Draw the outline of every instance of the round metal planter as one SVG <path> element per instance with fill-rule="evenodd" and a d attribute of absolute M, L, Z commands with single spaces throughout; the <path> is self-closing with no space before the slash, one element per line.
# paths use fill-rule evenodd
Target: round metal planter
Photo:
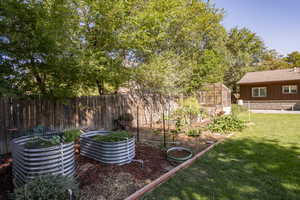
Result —
<path fill-rule="evenodd" d="M 69 176 L 73 176 L 75 173 L 75 169 L 74 142 L 45 148 L 31 149 L 25 148 L 24 144 L 28 141 L 34 139 L 30 136 L 24 136 L 12 140 L 12 147 L 13 167 L 13 171 L 14 181 L 16 186 L 20 186 L 37 176 L 49 174 L 59 174 Z"/>
<path fill-rule="evenodd" d="M 180 163 L 184 162 L 192 157 L 193 155 L 192 151 L 190 149 L 183 147 L 172 147 L 168 149 L 167 152 L 167 159 L 172 162 L 175 162 Z M 189 153 L 188 155 L 183 157 L 178 157 L 172 156 L 171 157 L 170 152 L 175 151 L 177 150 L 181 151 L 185 151 Z"/>
<path fill-rule="evenodd" d="M 108 131 L 92 131 L 80 135 L 80 154 L 82 155 L 101 162 L 103 163 L 110 164 L 123 164 L 130 163 L 133 159 L 135 156 L 135 138 L 130 138 L 126 140 L 118 142 L 99 142 L 92 139 L 93 136 L 98 135 L 106 135 L 112 133 Z"/>

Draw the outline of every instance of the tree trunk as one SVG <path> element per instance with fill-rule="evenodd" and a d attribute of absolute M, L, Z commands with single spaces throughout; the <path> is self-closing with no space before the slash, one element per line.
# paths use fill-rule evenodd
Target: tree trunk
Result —
<path fill-rule="evenodd" d="M 104 81 L 102 80 L 99 81 L 98 78 L 96 81 L 98 89 L 98 92 L 100 96 L 103 95 L 104 95 L 104 90 L 105 92 L 104 85 Z"/>

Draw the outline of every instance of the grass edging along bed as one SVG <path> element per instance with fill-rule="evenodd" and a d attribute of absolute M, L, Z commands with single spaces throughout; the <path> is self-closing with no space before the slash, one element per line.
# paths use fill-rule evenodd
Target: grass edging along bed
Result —
<path fill-rule="evenodd" d="M 49 174 L 59 174 L 69 176 L 74 176 L 75 172 L 74 142 L 67 143 L 63 144 L 59 144 L 48 147 L 40 148 L 28 148 L 25 144 L 35 138 L 32 136 L 23 136 L 12 140 L 12 148 L 13 166 L 13 170 L 14 182 L 16 186 L 20 186 L 37 176 Z"/>
<path fill-rule="evenodd" d="M 133 135 L 128 135 L 128 137 L 113 137 L 114 132 L 106 131 L 92 131 L 82 134 L 80 137 L 80 154 L 103 163 L 110 164 L 123 164 L 131 162 L 135 155 L 135 139 Z M 117 141 L 120 139 L 122 141 Z"/>
<path fill-rule="evenodd" d="M 170 179 L 174 174 L 180 170 L 188 167 L 193 163 L 200 157 L 210 150 L 215 146 L 225 140 L 223 139 L 211 145 L 202 151 L 197 154 L 192 158 L 184 162 L 168 172 L 164 174 L 160 177 L 155 180 L 142 188 L 131 195 L 124 200 L 135 200 L 141 198 L 147 192 L 149 192 L 155 189 L 156 187 Z M 229 138 L 232 135 L 228 135 Z"/>

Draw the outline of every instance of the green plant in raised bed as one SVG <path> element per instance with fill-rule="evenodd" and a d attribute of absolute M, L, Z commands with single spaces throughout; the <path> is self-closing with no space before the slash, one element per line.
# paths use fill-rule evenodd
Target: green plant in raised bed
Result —
<path fill-rule="evenodd" d="M 192 137 L 197 137 L 201 135 L 202 131 L 200 128 L 193 128 L 195 129 L 191 129 L 186 132 L 186 135 Z"/>
<path fill-rule="evenodd" d="M 116 142 L 123 141 L 127 139 L 129 139 L 133 137 L 133 134 L 126 131 L 120 131 L 118 132 L 113 132 L 107 135 L 97 135 L 92 137 L 92 139 L 93 139 L 98 142 Z"/>
<path fill-rule="evenodd" d="M 70 199 L 69 196 L 68 190 L 72 190 L 72 192 L 76 199 L 78 199 L 79 195 L 79 187 L 78 185 L 73 178 L 65 176 L 57 175 L 46 175 L 44 176 L 36 177 L 25 185 L 21 187 L 15 189 L 13 195 L 13 199 L 18 200 L 48 200 L 52 199 L 59 200 L 63 200 Z"/>
<path fill-rule="evenodd" d="M 53 136 L 51 137 L 46 139 L 46 138 L 39 137 L 35 137 L 30 140 L 29 141 L 25 143 L 25 147 L 30 149 L 45 148 L 57 145 L 61 143 L 61 137 L 59 136 Z"/>
<path fill-rule="evenodd" d="M 225 116 L 221 116 L 214 119 L 212 123 L 208 125 L 208 129 L 213 132 L 222 133 L 227 133 L 233 131 L 240 131 L 246 127 L 245 122 L 232 115 L 227 115 Z"/>
<path fill-rule="evenodd" d="M 64 142 L 66 143 L 73 142 L 80 136 L 81 132 L 79 129 L 75 129 L 71 130 L 68 130 L 64 131 L 63 136 Z"/>

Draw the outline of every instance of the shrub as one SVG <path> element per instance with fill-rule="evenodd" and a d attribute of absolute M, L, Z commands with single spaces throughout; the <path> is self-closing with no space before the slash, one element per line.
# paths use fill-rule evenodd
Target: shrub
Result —
<path fill-rule="evenodd" d="M 70 130 L 64 131 L 63 138 L 64 136 L 64 142 L 69 143 L 69 142 L 73 142 L 79 137 L 81 133 L 79 129 L 72 129 L 74 130 Z"/>
<path fill-rule="evenodd" d="M 226 133 L 232 131 L 240 131 L 245 128 L 245 122 L 239 119 L 232 115 L 224 115 L 226 116 L 221 116 L 214 119 L 214 120 L 210 125 L 209 123 L 208 129 L 213 132 L 224 133 Z"/>
<path fill-rule="evenodd" d="M 201 135 L 202 130 L 198 128 L 199 129 L 191 129 L 186 132 L 186 135 L 192 137 L 197 137 Z"/>
<path fill-rule="evenodd" d="M 180 129 L 181 128 L 186 125 L 191 124 L 192 120 L 196 119 L 200 116 L 204 115 L 203 111 L 201 111 L 201 108 L 199 103 L 196 97 L 189 97 L 185 99 L 180 101 L 179 103 L 179 107 L 175 110 L 172 112 L 171 117 L 174 120 L 180 125 Z"/>
<path fill-rule="evenodd" d="M 59 175 L 45 175 L 47 176 L 42 176 L 34 178 L 34 179 L 23 186 L 15 189 L 14 192 L 13 196 L 15 200 L 64 200 L 69 199 L 69 194 L 68 190 L 72 190 L 73 195 L 77 197 L 78 197 L 79 191 L 79 187 L 78 185 L 73 178 Z"/>
<path fill-rule="evenodd" d="M 111 134 L 105 135 L 98 135 L 91 137 L 95 140 L 99 142 L 116 142 L 123 141 L 129 138 L 132 138 L 133 136 L 133 134 L 126 131 L 121 131 L 119 132 L 112 132 Z"/>

